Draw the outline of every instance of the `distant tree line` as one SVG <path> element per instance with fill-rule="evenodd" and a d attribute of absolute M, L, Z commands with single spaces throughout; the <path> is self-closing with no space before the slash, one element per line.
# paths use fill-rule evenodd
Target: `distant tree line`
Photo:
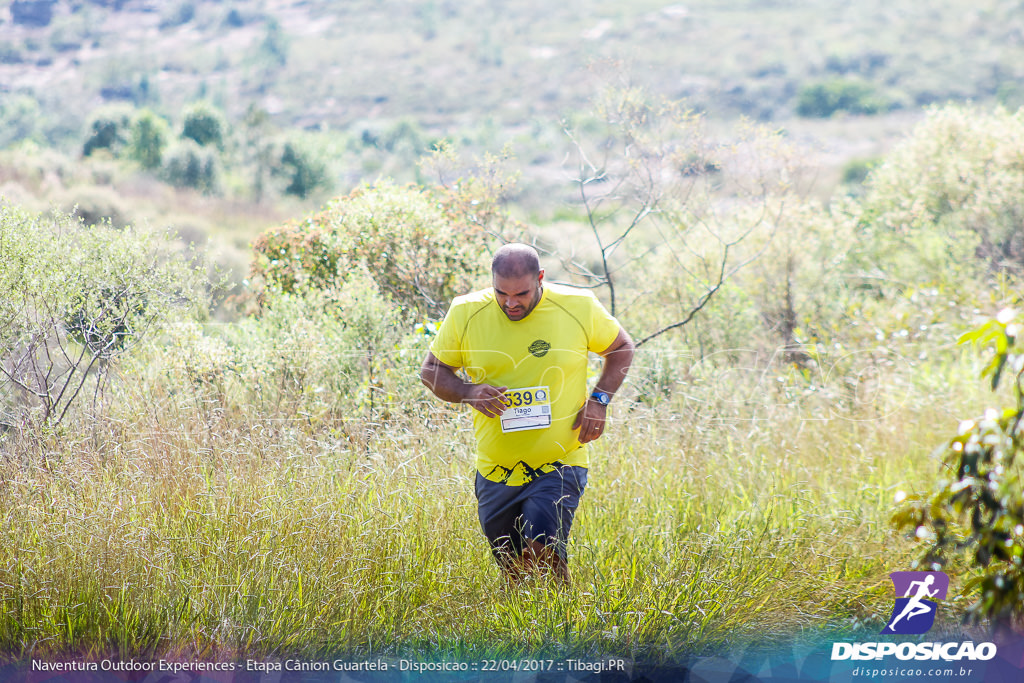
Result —
<path fill-rule="evenodd" d="M 84 157 L 106 154 L 114 158 L 132 160 L 144 169 L 155 172 L 161 179 L 177 187 L 194 189 L 209 194 L 221 193 L 226 166 L 250 177 L 249 185 L 255 195 L 262 196 L 267 190 L 265 176 L 274 179 L 281 194 L 304 198 L 321 189 L 330 189 L 331 182 L 327 164 L 311 149 L 295 136 L 276 134 L 267 124 L 266 118 L 251 110 L 242 129 L 253 128 L 234 136 L 223 112 L 209 102 L 197 100 L 186 107 L 179 122 L 175 123 L 148 108 L 139 109 L 127 104 L 105 106 L 93 112 L 87 125 L 82 151 Z"/>

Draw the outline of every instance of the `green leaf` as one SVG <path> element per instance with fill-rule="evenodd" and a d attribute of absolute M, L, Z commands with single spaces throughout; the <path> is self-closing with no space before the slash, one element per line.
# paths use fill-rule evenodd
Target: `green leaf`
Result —
<path fill-rule="evenodd" d="M 994 392 L 997 388 L 1003 371 L 1005 367 L 1008 356 L 1004 353 L 1000 353 L 997 357 L 998 361 L 991 381 L 991 388 Z"/>

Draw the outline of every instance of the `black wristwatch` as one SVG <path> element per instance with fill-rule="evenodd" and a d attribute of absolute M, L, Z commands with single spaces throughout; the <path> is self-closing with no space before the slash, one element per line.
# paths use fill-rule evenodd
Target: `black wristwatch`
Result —
<path fill-rule="evenodd" d="M 597 390 L 595 390 L 590 397 L 601 405 L 607 407 L 610 403 L 613 397 L 608 393 Z"/>

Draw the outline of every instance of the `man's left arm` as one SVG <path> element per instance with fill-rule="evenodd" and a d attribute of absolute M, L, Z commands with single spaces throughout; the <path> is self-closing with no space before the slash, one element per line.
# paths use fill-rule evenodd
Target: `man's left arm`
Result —
<path fill-rule="evenodd" d="M 604 361 L 601 375 L 594 390 L 613 396 L 623 382 L 630 367 L 636 347 L 629 335 L 621 327 L 615 339 L 607 349 L 599 353 Z M 589 396 L 577 416 L 572 429 L 579 428 L 578 440 L 584 444 L 597 439 L 603 434 L 606 419 L 607 407 Z"/>

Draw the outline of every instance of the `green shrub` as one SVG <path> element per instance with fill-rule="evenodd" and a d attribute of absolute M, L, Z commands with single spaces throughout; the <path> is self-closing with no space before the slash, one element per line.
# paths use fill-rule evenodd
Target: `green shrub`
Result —
<path fill-rule="evenodd" d="M 164 244 L 151 235 L 130 229 L 117 230 L 105 225 L 87 226 L 69 215 L 35 216 L 0 204 L 0 408 L 9 422 L 48 425 L 59 424 L 86 395 L 95 403 L 105 387 L 114 363 L 167 319 L 175 308 L 202 300 L 194 272 L 180 257 L 172 258 Z"/>
<path fill-rule="evenodd" d="M 87 20 L 79 12 L 63 16 L 51 24 L 48 40 L 50 47 L 57 52 L 67 52 L 81 49 L 85 45 L 98 43 L 99 34 L 94 31 Z"/>
<path fill-rule="evenodd" d="M 1024 86 L 1016 82 L 1006 82 L 1000 84 L 996 93 L 996 99 L 999 104 L 1010 110 L 1018 109 L 1024 105 Z"/>
<path fill-rule="evenodd" d="M 862 185 L 867 179 L 873 168 L 879 164 L 879 159 L 863 159 L 859 158 L 848 161 L 842 168 L 840 180 L 845 185 Z"/>
<path fill-rule="evenodd" d="M 144 109 L 137 114 L 132 124 L 129 143 L 129 156 L 140 164 L 143 168 L 150 169 L 158 168 L 161 164 L 164 152 L 170 137 L 170 127 L 164 119 L 150 110 Z"/>
<path fill-rule="evenodd" d="M 838 112 L 844 112 L 852 114 L 875 114 L 892 109 L 895 104 L 878 94 L 873 86 L 863 81 L 843 79 L 832 79 L 827 81 L 806 86 L 800 92 L 797 103 L 797 112 L 800 116 L 809 117 L 827 118 Z"/>
<path fill-rule="evenodd" d="M 1020 625 L 1024 619 L 1024 495 L 1022 488 L 1024 446 L 1024 356 L 1018 340 L 1022 330 L 1018 312 L 1007 308 L 995 318 L 962 337 L 960 342 L 995 348 L 995 354 L 982 372 L 995 391 L 1004 377 L 1008 379 L 1012 399 L 1006 407 L 988 409 L 979 417 L 961 422 L 956 434 L 942 447 L 943 467 L 937 489 L 928 496 L 910 496 L 892 519 L 898 526 L 911 529 L 913 537 L 928 544 L 918 563 L 925 570 L 938 570 L 949 566 L 952 560 L 965 556 L 973 574 L 964 587 L 978 597 L 967 612 L 976 619 L 987 618 L 1004 625 Z"/>
<path fill-rule="evenodd" d="M 874 244 L 890 256 L 911 252 L 920 263 L 930 263 L 937 276 L 944 270 L 955 275 L 966 264 L 985 264 L 995 268 L 1024 268 L 1024 232 L 1020 231 L 1024 215 L 1024 112 L 1009 113 L 1001 108 L 988 113 L 962 104 L 929 109 L 926 119 L 873 172 L 865 187 L 860 220 L 868 244 Z M 914 269 L 899 274 L 893 269 L 891 275 L 907 280 Z"/>
<path fill-rule="evenodd" d="M 221 168 L 217 153 L 213 150 L 202 148 L 191 140 L 184 140 L 170 149 L 164 159 L 161 172 L 165 179 L 175 187 L 196 189 L 206 194 L 216 193 L 220 189 Z"/>
<path fill-rule="evenodd" d="M 258 54 L 260 59 L 267 62 L 272 66 L 283 67 L 287 64 L 290 45 L 289 39 L 278 20 L 269 17 L 266 22 L 266 29 L 263 39 L 260 44 Z"/>
<path fill-rule="evenodd" d="M 210 146 L 222 149 L 224 145 L 227 128 L 227 123 L 221 111 L 209 103 L 201 101 L 191 104 L 185 111 L 183 118 L 182 138 L 191 140 L 202 146 Z"/>
<path fill-rule="evenodd" d="M 426 137 L 423 130 L 415 120 L 404 118 L 395 122 L 383 131 L 379 139 L 379 145 L 389 152 L 399 151 L 404 146 L 414 152 L 424 152 L 427 148 Z"/>
<path fill-rule="evenodd" d="M 164 30 L 180 26 L 191 22 L 195 17 L 196 10 L 194 1 L 186 0 L 168 8 L 161 18 L 159 24 L 159 29 Z"/>
<path fill-rule="evenodd" d="M 0 42 L 0 64 L 19 64 L 24 63 L 25 59 L 22 46 L 10 40 L 4 40 Z"/>
<path fill-rule="evenodd" d="M 237 8 L 233 7 L 229 9 L 222 22 L 222 26 L 230 28 L 240 28 L 246 25 L 247 21 L 246 16 Z"/>
<path fill-rule="evenodd" d="M 122 150 L 129 141 L 131 125 L 134 118 L 134 108 L 129 105 L 110 105 L 99 109 L 94 112 L 88 124 L 86 140 L 83 146 L 83 156 L 89 156 L 99 149 L 109 150 L 114 157 L 119 156 Z"/>
<path fill-rule="evenodd" d="M 78 218 L 87 226 L 105 223 L 115 228 L 124 228 L 129 222 L 120 197 L 111 187 L 82 185 L 69 190 L 62 199 L 61 205 L 64 210 Z"/>
<path fill-rule="evenodd" d="M 99 93 L 104 99 L 128 102 L 138 106 L 148 103 L 156 103 L 159 99 L 159 94 L 154 82 L 155 74 L 146 73 L 147 67 L 133 60 L 123 60 L 105 64 L 99 89 Z"/>
<path fill-rule="evenodd" d="M 0 147 L 6 147 L 16 142 L 35 139 L 39 135 L 42 113 L 39 103 L 34 97 L 27 95 L 4 96 L 0 104 Z"/>
<path fill-rule="evenodd" d="M 277 157 L 277 162 L 271 173 L 285 181 L 283 192 L 288 195 L 305 198 L 320 189 L 328 188 L 331 184 L 327 164 L 314 152 L 305 145 L 296 140 L 291 140 L 284 143 Z"/>
<path fill-rule="evenodd" d="M 380 289 L 405 308 L 436 315 L 442 314 L 453 297 L 466 291 L 485 276 L 489 263 L 484 249 L 488 243 L 487 224 L 496 219 L 485 204 L 458 190 L 426 190 L 416 187 L 382 183 L 372 187 L 364 187 L 330 203 L 324 211 L 298 223 L 292 223 L 266 231 L 253 244 L 256 254 L 251 273 L 258 297 L 265 287 L 291 293 L 304 287 L 327 288 L 340 286 L 355 267 L 366 266 Z"/>
<path fill-rule="evenodd" d="M 367 410 L 377 415 L 395 397 L 385 393 L 387 371 L 399 360 L 397 343 L 409 333 L 408 316 L 381 291 L 365 269 L 356 268 L 339 288 L 266 292 L 265 304 L 260 313 L 226 325 L 217 325 L 206 331 L 194 322 L 178 327 L 168 346 L 158 350 L 152 364 L 182 376 L 169 378 L 172 386 L 190 386 L 200 401 L 233 411 L 258 406 L 263 416 L 301 412 L 307 419 Z"/>

